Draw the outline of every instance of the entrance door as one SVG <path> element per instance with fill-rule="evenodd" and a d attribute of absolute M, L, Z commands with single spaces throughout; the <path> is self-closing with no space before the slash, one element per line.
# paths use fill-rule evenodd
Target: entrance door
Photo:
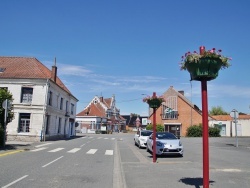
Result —
<path fill-rule="evenodd" d="M 165 125 L 165 131 L 167 131 L 174 134 L 176 137 L 180 138 L 180 125 Z"/>

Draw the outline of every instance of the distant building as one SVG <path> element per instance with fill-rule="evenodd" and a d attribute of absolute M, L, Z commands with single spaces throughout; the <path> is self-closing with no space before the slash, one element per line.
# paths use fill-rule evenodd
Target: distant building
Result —
<path fill-rule="evenodd" d="M 73 136 L 75 135 L 75 118 L 78 99 L 74 96 L 57 76 L 57 69 L 56 64 L 52 66 L 52 70 L 50 70 L 35 58 L 19 57 L 0 57 L 0 67 L 1 71 L 0 76 L 1 81 L 0 84 L 0 88 L 5 88 L 10 91 L 14 99 L 13 103 L 14 119 L 7 126 L 7 139 L 10 140 L 37 141 L 55 139 Z"/>
<path fill-rule="evenodd" d="M 125 126 L 125 122 L 124 118 L 120 116 L 120 111 L 116 106 L 115 94 L 110 98 L 106 98 L 95 96 L 89 103 L 81 112 L 76 115 L 76 120 L 79 126 L 77 127 L 77 131 L 84 133 L 94 133 L 98 130 L 103 132 L 108 133 L 115 131 L 117 132 L 121 130 L 124 130 Z"/>
<path fill-rule="evenodd" d="M 143 129 L 145 129 L 148 124 L 150 124 L 150 119 L 149 121 L 148 116 L 141 116 L 133 114 L 129 114 L 131 115 L 122 115 L 122 116 L 126 121 L 127 130 L 128 129 L 136 131 L 135 130 L 139 127 Z"/>

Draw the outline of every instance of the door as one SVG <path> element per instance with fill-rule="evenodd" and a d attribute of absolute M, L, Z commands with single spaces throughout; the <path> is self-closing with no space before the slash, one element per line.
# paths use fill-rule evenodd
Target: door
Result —
<path fill-rule="evenodd" d="M 165 131 L 167 131 L 174 134 L 176 137 L 180 138 L 180 132 L 181 126 L 179 125 L 165 125 Z"/>

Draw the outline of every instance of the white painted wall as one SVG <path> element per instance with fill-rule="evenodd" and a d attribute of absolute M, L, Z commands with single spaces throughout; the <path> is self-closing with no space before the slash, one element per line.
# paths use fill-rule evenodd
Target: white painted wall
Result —
<path fill-rule="evenodd" d="M 33 139 L 33 141 L 40 141 L 41 132 L 46 121 L 46 117 L 45 114 L 47 114 L 52 118 L 50 119 L 49 134 L 45 137 L 56 136 L 64 136 L 69 137 L 75 135 L 75 123 L 70 123 L 69 121 L 70 119 L 75 122 L 76 111 L 77 105 L 77 99 L 70 95 L 59 87 L 53 82 L 49 82 L 49 87 L 47 87 L 47 79 L 1 79 L 0 87 L 7 87 L 12 94 L 14 99 L 13 103 L 13 109 L 15 117 L 7 126 L 7 135 L 11 136 L 8 138 L 15 138 L 19 137 L 25 140 Z M 30 131 L 26 133 L 20 132 L 18 131 L 19 121 L 19 113 L 30 113 Z M 26 103 L 21 103 L 21 95 L 22 87 L 33 87 L 33 92 L 32 101 L 30 104 Z M 54 92 L 53 94 L 52 106 L 47 105 L 46 92 L 50 91 Z M 68 109 L 70 117 L 65 117 L 66 109 L 66 100 L 68 100 Z M 62 119 L 61 124 L 61 130 L 58 134 L 58 129 L 59 117 Z M 61 97 L 64 98 L 63 107 L 60 111 L 60 105 Z M 71 114 L 71 103 L 74 104 L 73 114 Z"/>

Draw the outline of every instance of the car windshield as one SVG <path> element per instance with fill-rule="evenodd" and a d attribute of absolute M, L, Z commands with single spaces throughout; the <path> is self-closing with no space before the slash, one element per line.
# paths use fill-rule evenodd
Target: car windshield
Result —
<path fill-rule="evenodd" d="M 149 136 L 153 133 L 150 131 L 142 131 L 141 134 L 141 136 Z"/>
<path fill-rule="evenodd" d="M 174 134 L 166 132 L 161 132 L 163 133 L 156 133 L 156 137 L 159 139 L 178 139 Z"/>

